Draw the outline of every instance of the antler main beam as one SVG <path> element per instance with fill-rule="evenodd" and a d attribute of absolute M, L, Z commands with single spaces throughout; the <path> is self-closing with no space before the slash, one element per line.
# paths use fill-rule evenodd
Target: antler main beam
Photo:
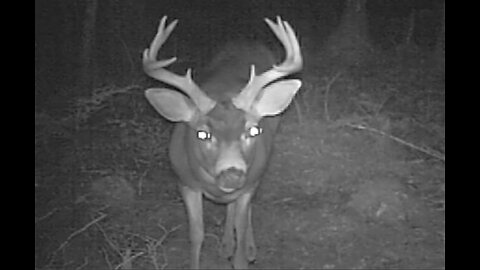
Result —
<path fill-rule="evenodd" d="M 176 87 L 190 97 L 191 99 L 197 106 L 201 112 L 205 113 L 209 111 L 215 106 L 215 102 L 211 99 L 196 85 L 191 76 L 191 69 L 188 69 L 185 76 L 181 76 L 167 70 L 166 67 L 175 62 L 178 58 L 174 57 L 169 59 L 161 60 L 157 60 L 157 56 L 159 51 L 168 38 L 171 33 L 177 25 L 178 20 L 175 20 L 166 26 L 167 16 L 164 16 L 161 20 L 156 34 L 149 48 L 145 49 L 143 53 L 143 67 L 145 72 L 150 76 L 158 80 Z"/>
<path fill-rule="evenodd" d="M 284 61 L 279 65 L 275 65 L 269 70 L 257 76 L 255 72 L 255 67 L 252 65 L 250 72 L 250 80 L 243 90 L 232 100 L 234 105 L 238 108 L 249 112 L 251 106 L 261 89 L 271 82 L 301 70 L 303 63 L 303 61 L 298 40 L 292 28 L 288 22 L 282 20 L 278 15 L 276 23 L 267 18 L 266 17 L 265 21 L 284 47 L 286 55 Z"/>

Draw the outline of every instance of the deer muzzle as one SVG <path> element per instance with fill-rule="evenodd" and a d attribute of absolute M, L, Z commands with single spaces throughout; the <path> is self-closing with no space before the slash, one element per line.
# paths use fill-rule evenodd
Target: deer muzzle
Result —
<path fill-rule="evenodd" d="M 243 171 L 233 167 L 223 171 L 218 175 L 216 180 L 217 182 L 218 187 L 223 191 L 227 193 L 230 193 L 234 191 L 243 187 L 245 183 L 246 179 L 246 176 L 244 171 Z"/>
<path fill-rule="evenodd" d="M 215 169 L 216 175 L 216 182 L 218 187 L 223 191 L 227 193 L 230 193 L 234 191 L 243 187 L 245 183 L 246 179 L 247 165 L 240 150 L 240 146 L 236 143 L 228 145 L 222 145 L 220 153 Z"/>

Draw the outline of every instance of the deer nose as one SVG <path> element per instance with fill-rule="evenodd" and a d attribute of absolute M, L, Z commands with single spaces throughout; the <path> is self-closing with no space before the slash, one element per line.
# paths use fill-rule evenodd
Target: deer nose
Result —
<path fill-rule="evenodd" d="M 247 166 L 246 162 L 243 157 L 238 144 L 233 144 L 222 147 L 214 170 L 216 175 L 220 175 L 222 173 L 226 171 L 238 170 L 243 172 L 247 172 Z"/>
<path fill-rule="evenodd" d="M 245 183 L 245 179 L 246 179 L 244 171 L 233 167 L 231 167 L 221 172 L 217 177 L 217 183 L 219 188 L 223 191 L 228 193 L 232 192 L 237 189 L 242 188 Z"/>

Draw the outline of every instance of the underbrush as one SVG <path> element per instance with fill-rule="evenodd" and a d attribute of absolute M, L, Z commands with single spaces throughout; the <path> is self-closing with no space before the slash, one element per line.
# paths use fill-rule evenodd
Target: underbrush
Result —
<path fill-rule="evenodd" d="M 365 131 L 375 136 L 401 144 L 405 147 L 441 161 L 445 161 L 445 76 L 443 71 L 436 66 L 434 62 L 421 58 L 412 58 L 407 61 L 399 57 L 384 58 L 379 56 L 360 66 L 355 66 L 333 70 L 320 64 L 313 68 L 313 72 L 305 72 L 303 77 L 304 85 L 299 95 L 296 99 L 290 117 L 296 121 L 310 125 L 309 120 L 321 120 L 330 127 L 347 127 Z"/>

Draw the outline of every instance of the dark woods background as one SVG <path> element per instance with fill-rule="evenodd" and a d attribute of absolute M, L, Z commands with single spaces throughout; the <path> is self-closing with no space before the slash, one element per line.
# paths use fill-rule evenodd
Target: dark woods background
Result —
<path fill-rule="evenodd" d="M 301 73 L 302 87 L 283 117 L 270 164 L 255 202 L 258 206 L 254 211 L 256 241 L 259 245 L 256 269 L 440 269 L 445 267 L 445 0 L 326 0 L 267 1 L 201 0 L 35 0 L 35 269 L 185 269 L 188 264 L 188 228 L 183 206 L 179 201 L 177 178 L 169 167 L 168 148 L 172 126 L 149 105 L 144 96 L 145 89 L 161 84 L 142 73 L 141 55 L 156 33 L 160 18 L 165 15 L 180 22 L 159 54 L 163 58 L 177 56 L 178 61 L 168 68 L 182 75 L 191 66 L 194 79 L 199 78 L 201 70 L 226 43 L 245 39 L 263 42 L 281 58 L 283 53 L 280 44 L 262 19 L 279 15 L 293 26 L 298 35 L 305 63 Z M 202 256 L 205 269 L 227 269 L 227 261 L 219 258 L 216 246 L 219 242 L 216 236 L 206 238 Z M 206 205 L 206 231 L 211 236 L 220 234 L 224 210 L 222 206 Z"/>
<path fill-rule="evenodd" d="M 115 0 L 37 0 L 35 4 L 35 95 L 36 104 L 47 99 L 52 95 L 63 95 L 72 96 L 89 94 L 90 89 L 108 84 L 124 85 L 134 83 L 143 78 L 140 62 L 143 49 L 147 47 L 155 32 L 160 18 L 166 14 L 171 19 L 179 19 L 180 23 L 167 44 L 164 52 L 166 56 L 177 55 L 180 61 L 176 67 L 203 65 L 226 41 L 240 38 L 257 39 L 277 45 L 262 18 L 279 15 L 290 22 L 299 34 L 307 63 L 327 61 L 318 57 L 318 53 L 334 46 L 338 50 L 347 47 L 368 45 L 368 50 L 394 50 L 403 45 L 413 46 L 423 51 L 433 51 L 438 44 L 444 22 L 444 1 L 414 0 L 392 1 L 373 0 L 339 1 L 335 0 L 311 1 L 179 1 L 144 0 L 129 1 Z M 360 7 L 362 12 L 354 13 Z"/>

